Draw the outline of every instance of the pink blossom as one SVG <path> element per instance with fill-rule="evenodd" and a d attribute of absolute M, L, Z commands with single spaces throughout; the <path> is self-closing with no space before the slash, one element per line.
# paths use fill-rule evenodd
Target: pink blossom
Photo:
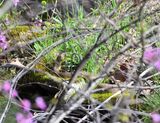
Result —
<path fill-rule="evenodd" d="M 159 60 L 155 62 L 154 65 L 157 70 L 160 71 L 160 60 Z"/>
<path fill-rule="evenodd" d="M 2 89 L 5 90 L 3 91 L 8 93 L 10 91 L 11 87 L 11 85 L 9 81 L 5 81 L 2 87 Z"/>
<path fill-rule="evenodd" d="M 160 123 L 160 114 L 155 113 L 151 113 L 151 116 L 153 123 Z"/>
<path fill-rule="evenodd" d="M 149 64 L 156 62 L 159 58 L 160 54 L 160 48 L 154 48 L 151 47 L 147 48 L 144 52 L 143 58 L 144 62 L 148 63 Z"/>
<path fill-rule="evenodd" d="M 21 113 L 17 113 L 16 115 L 16 119 L 18 123 L 19 123 L 23 120 L 21 119 L 24 119 L 24 115 Z"/>
<path fill-rule="evenodd" d="M 3 33 L 0 33 L 0 48 L 4 49 L 3 50 L 7 49 L 8 45 L 7 40 L 6 42 L 6 38 Z"/>
<path fill-rule="evenodd" d="M 45 102 L 43 98 L 41 97 L 37 97 L 35 101 L 37 106 L 38 107 L 43 110 L 47 109 L 45 108 L 47 107 Z"/>
<path fill-rule="evenodd" d="M 12 95 L 13 99 L 14 98 L 18 96 L 18 94 L 17 90 L 13 90 Z"/>
<path fill-rule="evenodd" d="M 22 106 L 25 111 L 29 111 L 31 107 L 31 102 L 27 99 L 23 99 L 21 103 Z"/>
<path fill-rule="evenodd" d="M 16 5 L 17 7 L 17 4 L 21 1 L 17 0 L 12 0 L 15 7 Z"/>
<path fill-rule="evenodd" d="M 2 90 L 6 93 L 8 94 L 11 88 L 11 85 L 9 81 L 5 81 L 2 86 L 1 88 L 0 86 L 0 92 Z M 12 97 L 17 97 L 18 95 L 18 94 L 17 90 L 13 90 L 12 95 Z"/>
<path fill-rule="evenodd" d="M 160 48 L 154 48 L 150 47 L 146 49 L 143 56 L 143 60 L 144 62 L 153 66 L 158 70 L 160 71 Z"/>
<path fill-rule="evenodd" d="M 32 116 L 34 116 L 30 113 L 26 114 L 18 113 L 16 115 L 16 119 L 17 123 L 34 123 L 32 119 Z"/>

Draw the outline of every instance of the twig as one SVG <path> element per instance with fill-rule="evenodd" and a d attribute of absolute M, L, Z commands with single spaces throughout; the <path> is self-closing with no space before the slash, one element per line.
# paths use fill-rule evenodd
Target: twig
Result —
<path fill-rule="evenodd" d="M 115 88 L 119 89 L 117 88 L 122 88 L 120 89 L 125 88 L 137 90 L 141 89 L 142 90 L 146 90 L 150 89 L 148 90 L 159 89 L 160 87 L 160 86 L 137 86 L 127 85 L 123 85 L 109 84 L 101 84 L 97 86 L 99 86 L 102 88 L 99 88 L 92 91 L 92 93 L 96 93 L 108 91 L 111 89 Z"/>
<path fill-rule="evenodd" d="M 114 94 L 108 98 L 103 102 L 99 105 L 93 110 L 90 112 L 88 113 L 91 115 L 104 105 L 109 102 L 112 98 L 116 97 L 127 89 L 128 88 L 124 88 Z M 87 114 L 86 117 L 85 115 L 82 119 L 81 117 L 81 120 L 76 123 L 80 123 L 84 121 L 88 116 Z M 128 84 L 128 86 L 132 85 L 134 82 L 132 82 Z"/>

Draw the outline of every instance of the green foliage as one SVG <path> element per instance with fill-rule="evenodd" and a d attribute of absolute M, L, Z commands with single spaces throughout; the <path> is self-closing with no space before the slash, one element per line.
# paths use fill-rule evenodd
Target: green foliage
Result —
<path fill-rule="evenodd" d="M 55 48 L 48 54 L 44 57 L 44 63 L 52 63 L 54 58 L 55 61 L 57 57 L 56 53 L 63 52 L 65 53 L 65 57 L 63 61 L 60 62 L 63 62 L 63 68 L 67 70 L 67 71 L 71 71 L 75 70 L 75 69 L 80 62 L 88 51 L 95 43 L 97 36 L 97 34 L 94 35 L 86 35 L 85 37 L 76 39 L 72 39 L 65 43 Z M 90 72 L 97 73 L 102 66 L 104 62 L 104 58 L 103 57 L 107 51 L 107 50 L 106 46 L 102 45 L 104 46 L 99 47 L 93 55 L 88 61 L 84 69 L 85 71 Z M 74 18 L 68 17 L 67 21 L 66 19 L 64 24 L 66 29 L 74 29 L 77 31 L 73 32 L 78 35 L 78 34 L 82 31 L 77 28 L 76 30 L 76 27 L 79 27 L 80 21 L 81 23 L 84 19 L 84 16 L 82 10 L 80 10 L 77 18 Z M 49 46 L 56 41 L 63 38 L 63 35 L 53 39 L 47 39 L 41 42 L 34 43 L 35 53 L 38 54 L 45 48 Z M 59 22 L 61 22 L 58 18 L 54 18 L 53 16 L 53 21 L 54 19 L 56 23 L 53 25 L 58 25 L 62 26 L 62 23 Z M 86 25 L 86 26 L 91 27 L 93 27 L 93 23 L 88 22 Z M 58 32 L 54 30 L 50 33 L 54 34 L 58 33 Z M 67 31 L 68 35 L 73 35 L 72 32 L 68 32 Z"/>
<path fill-rule="evenodd" d="M 0 7 L 4 4 L 4 0 L 0 0 Z"/>
<path fill-rule="evenodd" d="M 47 47 L 51 45 L 53 43 L 52 39 L 48 39 L 50 38 L 46 39 L 45 40 L 34 44 L 35 52 L 37 55 Z M 56 53 L 55 55 L 55 50 L 52 50 L 49 54 L 45 55 L 43 59 L 44 61 L 44 63 L 48 63 L 54 60 L 52 59 L 55 59 L 56 55 L 55 57 Z"/>
<path fill-rule="evenodd" d="M 63 70 L 64 69 L 68 71 L 74 71 L 77 66 L 84 57 L 89 50 L 94 45 L 98 35 L 98 33 L 96 33 L 91 35 L 86 35 L 85 37 L 76 39 L 72 39 L 65 43 L 55 48 L 48 54 L 44 57 L 45 61 L 45 63 L 52 63 L 54 58 L 55 61 L 57 57 L 56 53 L 63 52 L 66 54 L 62 62 L 63 66 Z M 92 73 L 98 73 L 99 70 L 102 69 L 106 56 L 109 60 L 114 54 L 114 52 L 117 52 L 125 43 L 125 39 L 121 36 L 123 35 L 118 34 L 112 38 L 105 44 L 96 49 L 96 50 L 89 60 L 87 62 L 83 70 Z M 66 20 L 64 20 L 64 25 L 63 24 L 60 18 L 56 17 L 52 17 L 55 26 L 52 28 L 56 28 L 59 25 L 64 28 L 64 26 L 68 30 L 76 30 L 73 32 L 67 31 L 67 35 L 77 35 L 82 32 L 79 28 L 83 22 L 84 24 L 85 22 L 85 27 L 88 28 L 93 28 L 95 23 L 91 21 L 86 21 L 86 17 L 85 19 L 82 7 L 78 12 L 78 16 L 73 18 L 70 17 L 69 14 Z M 34 45 L 36 54 L 38 54 L 45 48 L 49 46 L 53 43 L 63 38 L 63 35 L 53 39 L 46 39 L 46 40 L 39 43 L 35 43 Z M 116 6 L 116 2 L 112 0 L 110 8 L 109 6 L 106 11 L 106 7 L 104 6 L 100 6 L 101 10 L 105 7 L 105 11 L 104 12 L 108 13 L 108 11 L 112 11 L 115 6 Z M 120 21 L 119 26 L 123 26 L 130 22 L 131 19 L 127 16 L 124 20 Z M 106 35 L 108 35 L 113 31 L 112 27 L 108 25 L 107 27 L 107 31 Z M 52 34 L 56 34 L 61 30 L 56 31 L 54 30 L 53 29 Z M 129 27 L 124 30 L 127 32 L 131 29 Z M 95 10 L 95 14 L 99 13 Z"/>
<path fill-rule="evenodd" d="M 158 90 L 156 91 L 150 95 L 145 97 L 144 99 L 143 97 L 144 103 L 141 107 L 143 112 L 144 111 L 151 113 L 154 112 L 159 112 L 160 114 L 160 90 Z M 144 116 L 143 119 L 145 123 L 150 123 L 151 121 L 151 119 L 147 117 Z"/>
<path fill-rule="evenodd" d="M 145 97 L 144 100 L 145 103 L 144 104 L 145 110 L 150 112 L 159 111 L 160 109 L 160 90 L 159 90 L 155 92 L 149 96 Z"/>
<path fill-rule="evenodd" d="M 12 41 L 12 39 L 10 39 L 11 35 L 14 35 L 13 40 L 18 41 L 21 36 L 24 41 L 24 36 L 27 41 L 38 37 L 47 36 L 43 41 L 38 41 L 35 43 L 33 45 L 36 55 L 40 54 L 44 49 L 50 46 L 54 43 L 60 40 L 65 39 L 72 36 L 72 38 L 66 42 L 56 47 L 43 57 L 41 62 L 34 67 L 49 72 L 51 71 L 45 68 L 51 69 L 55 67 L 56 61 L 59 64 L 58 69 L 61 72 L 68 71 L 67 73 L 73 72 L 84 58 L 85 56 L 94 45 L 103 26 L 106 25 L 106 29 L 104 31 L 101 38 L 105 38 L 120 28 L 128 24 L 139 17 L 137 13 L 133 14 L 129 12 L 133 9 L 126 10 L 126 6 L 130 6 L 128 1 L 128 3 L 124 1 L 110 19 L 108 16 L 115 9 L 117 5 L 116 0 L 108 1 L 110 0 L 101 0 L 102 4 L 99 4 L 99 8 L 93 11 L 92 16 L 86 16 L 82 7 L 79 8 L 78 12 L 73 10 L 73 14 L 77 15 L 72 18 L 69 12 L 65 14 L 65 19 L 57 15 L 50 17 L 48 13 L 44 23 L 44 28 L 40 26 L 37 28 L 30 26 L 22 25 L 14 26 L 11 24 L 7 27 L 9 39 Z M 147 18 L 139 23 L 135 23 L 129 26 L 119 33 L 110 38 L 102 45 L 95 49 L 94 53 L 90 57 L 87 61 L 82 70 L 83 72 L 88 74 L 93 73 L 93 75 L 97 75 L 103 68 L 105 62 L 110 60 L 127 43 L 128 39 L 130 36 L 136 39 L 139 39 L 142 31 L 147 31 L 151 24 L 153 24 L 151 16 Z M 144 104 L 140 105 L 140 108 L 135 108 L 150 113 L 155 111 L 159 113 L 160 105 L 160 90 L 157 91 L 151 94 L 151 95 L 144 98 Z M 52 82 L 52 84 L 57 85 L 46 75 L 38 74 L 31 73 L 24 76 L 23 80 L 19 80 L 23 83 L 32 82 L 39 82 L 44 83 L 49 85 L 49 82 Z M 91 94 L 91 97 L 101 102 L 105 100 L 114 93 L 108 92 L 103 92 L 101 93 L 97 93 Z M 17 112 L 18 109 L 14 106 L 11 110 L 13 110 L 6 115 L 13 115 L 6 119 L 6 123 L 15 122 L 15 116 L 12 112 Z M 129 122 L 129 117 L 126 113 L 121 113 L 118 118 L 124 122 Z M 7 101 L 4 97 L 0 97 L 0 114 L 4 108 Z M 76 81 L 76 86 L 89 80 L 91 78 L 84 78 L 80 76 Z M 54 79 L 59 82 L 63 79 L 70 78 L 70 76 L 64 77 L 60 75 L 56 74 Z M 41 3 L 44 10 L 50 0 L 42 0 Z M 102 19 L 101 17 L 102 21 L 97 19 L 98 23 L 94 22 L 99 16 L 101 14 L 109 20 Z M 148 117 L 142 117 L 142 120 L 146 123 L 152 122 Z M 110 77 L 106 76 L 102 82 L 103 83 L 107 83 L 110 81 Z M 159 85 L 159 75 L 152 78 L 155 83 L 156 80 Z M 52 97 L 51 102 L 53 103 L 58 102 L 56 98 Z M 27 94 L 32 98 L 33 93 L 23 92 Z M 44 20 L 43 15 L 39 15 L 39 19 Z M 113 108 L 111 102 L 107 108 L 110 106 L 110 109 Z M 61 53 L 65 55 L 59 59 Z M 85 36 L 79 36 L 87 32 Z M 3 18 L 10 16 L 7 14 Z M 155 45 L 160 46 L 159 42 Z M 135 49 L 142 46 L 138 45 Z M 16 15 L 16 11 L 12 12 Z M 34 31 L 30 31 L 31 27 Z M 54 72 L 50 74 L 54 76 Z M 117 97 L 112 99 L 115 101 Z M 155 74 L 158 71 L 154 71 Z M 79 38 L 74 38 L 77 36 Z M 2 76 L 4 74 L 1 72 Z M 127 97 L 131 97 L 130 95 Z M 1 7 L 1 1 L 0 4 Z"/>
<path fill-rule="evenodd" d="M 16 121 L 15 117 L 16 113 L 14 112 L 19 112 L 20 111 L 19 107 L 13 104 L 11 104 L 11 107 L 8 112 L 6 116 L 7 118 L 6 117 L 4 123 L 16 123 Z M 0 117 L 3 112 L 8 100 L 4 97 L 0 96 Z"/>

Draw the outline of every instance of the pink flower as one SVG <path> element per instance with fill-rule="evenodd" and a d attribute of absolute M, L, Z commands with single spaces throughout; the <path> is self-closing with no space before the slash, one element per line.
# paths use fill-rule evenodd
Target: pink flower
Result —
<path fill-rule="evenodd" d="M 0 86 L 0 92 L 2 90 L 6 93 L 8 94 L 11 88 L 11 85 L 9 81 L 5 81 L 2 86 L 1 88 Z M 12 95 L 12 97 L 17 97 L 18 96 L 18 92 L 15 90 L 13 90 Z"/>
<path fill-rule="evenodd" d="M 38 107 L 43 110 L 47 109 L 45 108 L 47 107 L 45 102 L 43 98 L 41 97 L 37 97 L 35 101 L 37 106 Z"/>
<path fill-rule="evenodd" d="M 146 49 L 143 56 L 143 61 L 148 64 L 153 65 L 156 69 L 160 71 L 160 48 L 154 48 L 150 47 Z"/>
<path fill-rule="evenodd" d="M 21 103 L 22 106 L 25 111 L 29 111 L 31 107 L 31 102 L 27 99 L 23 99 Z"/>
<path fill-rule="evenodd" d="M 160 60 L 159 60 L 155 62 L 154 65 L 157 70 L 160 71 Z"/>
<path fill-rule="evenodd" d="M 151 113 L 151 116 L 153 123 L 160 123 L 160 114 L 155 113 Z"/>
<path fill-rule="evenodd" d="M 11 85 L 9 81 L 5 81 L 2 87 L 2 88 L 4 91 L 4 92 L 8 93 L 10 91 L 11 87 Z"/>
<path fill-rule="evenodd" d="M 152 63 L 158 60 L 160 55 L 160 48 L 154 48 L 150 47 L 148 48 L 144 51 L 144 53 L 143 58 L 144 62 L 149 63 L 147 64 Z"/>
<path fill-rule="evenodd" d="M 3 50 L 7 49 L 8 45 L 7 40 L 6 42 L 6 38 L 3 33 L 0 33 L 0 48 L 4 49 Z"/>
<path fill-rule="evenodd" d="M 16 119 L 18 123 L 19 123 L 23 120 L 21 119 L 24 119 L 24 115 L 21 113 L 17 113 L 16 115 Z"/>
<path fill-rule="evenodd" d="M 15 7 L 16 5 L 17 7 L 17 4 L 21 1 L 17 0 L 12 0 Z"/>
<path fill-rule="evenodd" d="M 26 114 L 26 115 L 21 113 L 17 113 L 16 115 L 16 119 L 17 123 L 34 123 L 32 119 L 33 115 L 30 113 Z"/>
<path fill-rule="evenodd" d="M 18 96 L 18 94 L 17 90 L 13 90 L 12 95 L 13 99 L 14 98 Z"/>

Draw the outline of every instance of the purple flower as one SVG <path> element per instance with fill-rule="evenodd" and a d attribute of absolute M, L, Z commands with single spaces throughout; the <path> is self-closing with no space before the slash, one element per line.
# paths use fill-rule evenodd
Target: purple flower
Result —
<path fill-rule="evenodd" d="M 17 6 L 17 4 L 21 1 L 17 0 L 12 0 L 15 7 Z"/>
<path fill-rule="evenodd" d="M 153 123 L 160 123 L 160 114 L 155 113 L 151 113 L 151 116 Z"/>
<path fill-rule="evenodd" d="M 154 65 L 157 70 L 160 71 L 160 60 L 159 60 L 155 62 Z"/>
<path fill-rule="evenodd" d="M 24 119 L 24 115 L 21 113 L 17 113 L 16 115 L 16 119 L 17 123 L 19 123 L 23 120 L 21 119 Z"/>
<path fill-rule="evenodd" d="M 3 84 L 2 88 L 4 91 L 4 92 L 8 93 L 10 91 L 11 87 L 11 85 L 9 81 L 5 81 Z"/>
<path fill-rule="evenodd" d="M 30 113 L 26 114 L 18 113 L 16 115 L 16 119 L 17 123 L 34 123 L 32 119 L 33 115 Z"/>
<path fill-rule="evenodd" d="M 17 90 L 13 90 L 12 95 L 13 99 L 14 98 L 18 96 L 18 94 Z"/>
<path fill-rule="evenodd" d="M 6 42 L 6 38 L 3 33 L 0 33 L 0 48 L 4 49 L 3 50 L 7 49 L 8 45 L 7 40 Z"/>
<path fill-rule="evenodd" d="M 154 48 L 150 47 L 146 49 L 143 56 L 143 61 L 148 64 L 153 65 L 156 69 L 160 71 L 160 48 Z"/>
<path fill-rule="evenodd" d="M 151 47 L 147 48 L 144 52 L 143 58 L 144 62 L 148 63 L 149 64 L 153 63 L 159 59 L 160 53 L 160 48 L 154 48 Z"/>
<path fill-rule="evenodd" d="M 21 103 L 22 106 L 25 111 L 29 111 L 31 107 L 31 102 L 27 99 L 23 99 Z"/>
<path fill-rule="evenodd" d="M 37 97 L 35 101 L 37 106 L 38 107 L 43 110 L 47 109 L 45 108 L 47 107 L 45 102 L 43 98 L 41 97 Z"/>

